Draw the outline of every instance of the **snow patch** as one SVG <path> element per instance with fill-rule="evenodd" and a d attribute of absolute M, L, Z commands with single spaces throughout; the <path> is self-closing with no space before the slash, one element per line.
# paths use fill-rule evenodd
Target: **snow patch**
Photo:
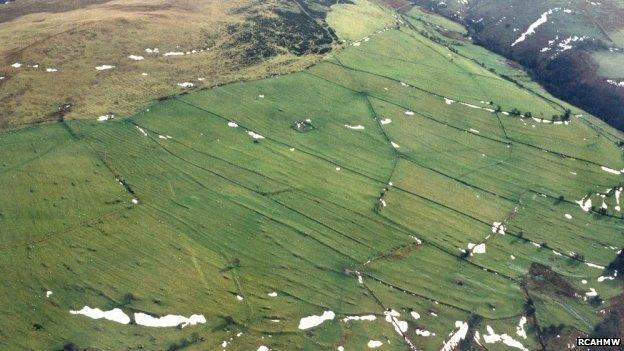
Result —
<path fill-rule="evenodd" d="M 461 341 L 466 337 L 469 327 L 468 323 L 460 321 L 455 321 L 455 328 L 459 328 L 450 338 L 444 345 L 441 351 L 450 351 L 455 350 Z"/>
<path fill-rule="evenodd" d="M 505 345 L 525 351 L 529 350 L 523 346 L 519 341 L 515 340 L 509 335 L 505 334 L 500 335 L 495 333 L 491 326 L 488 325 L 486 328 L 489 334 L 483 334 L 483 336 L 485 343 L 496 343 L 502 341 Z"/>
<path fill-rule="evenodd" d="M 589 197 L 585 198 L 574 202 L 576 203 L 581 207 L 584 212 L 588 212 L 591 209 L 592 205 L 592 201 Z"/>
<path fill-rule="evenodd" d="M 620 171 L 603 166 L 601 166 L 601 169 L 606 172 L 617 175 L 621 175 L 621 171 Z"/>
<path fill-rule="evenodd" d="M 117 66 L 109 65 L 102 65 L 100 66 L 96 66 L 95 69 L 99 71 L 114 69 Z"/>
<path fill-rule="evenodd" d="M 374 315 L 363 315 L 361 316 L 348 316 L 342 319 L 343 322 L 354 321 L 372 321 L 376 320 L 377 317 Z"/>
<path fill-rule="evenodd" d="M 408 327 L 408 323 L 406 321 L 402 321 L 397 318 L 400 317 L 400 313 L 394 310 L 389 310 L 391 311 L 385 311 L 384 313 L 386 322 L 390 323 L 394 326 L 395 330 L 398 334 L 402 336 L 404 334 L 403 333 L 407 332 Z"/>
<path fill-rule="evenodd" d="M 252 137 L 254 139 L 265 139 L 265 137 L 259 134 L 252 131 L 247 131 L 248 135 Z"/>
<path fill-rule="evenodd" d="M 492 231 L 492 233 L 497 233 L 503 235 L 505 235 L 506 230 L 506 226 L 501 222 L 494 222 L 491 229 Z"/>
<path fill-rule="evenodd" d="M 553 14 L 554 12 L 560 10 L 557 8 L 555 9 L 551 9 L 545 12 L 534 22 L 529 26 L 525 32 L 520 35 L 511 45 L 512 47 L 526 40 L 528 36 L 535 34 L 536 29 L 548 21 L 548 16 Z"/>
<path fill-rule="evenodd" d="M 113 119 L 114 117 L 114 115 L 110 114 L 112 115 L 103 115 L 97 118 L 97 121 L 100 122 L 108 121 L 109 119 Z"/>
<path fill-rule="evenodd" d="M 522 316 L 516 329 L 516 334 L 524 338 L 525 339 L 527 339 L 527 335 L 525 330 L 524 327 L 527 322 L 527 320 L 526 316 Z"/>
<path fill-rule="evenodd" d="M 370 340 L 367 344 L 368 347 L 372 349 L 375 348 L 377 348 L 383 345 L 383 342 L 376 340 Z"/>
<path fill-rule="evenodd" d="M 314 315 L 302 318 L 300 320 L 298 328 L 301 330 L 303 330 L 315 327 L 321 324 L 327 320 L 333 320 L 335 317 L 335 313 L 332 311 L 324 311 L 322 315 L 318 316 Z"/>
<path fill-rule="evenodd" d="M 145 313 L 135 313 L 134 317 L 136 324 L 149 327 L 174 327 L 181 326 L 182 328 L 188 325 L 204 324 L 207 321 L 203 315 L 198 315 L 194 314 L 187 318 L 183 316 L 177 315 L 170 315 L 159 317 L 155 317 Z"/>
<path fill-rule="evenodd" d="M 89 306 L 85 306 L 79 311 L 70 310 L 70 313 L 76 315 L 83 315 L 93 319 L 104 319 L 116 322 L 122 324 L 130 324 L 130 317 L 124 313 L 121 309 L 117 308 L 107 311 L 103 311 L 97 308 L 90 308 Z"/>

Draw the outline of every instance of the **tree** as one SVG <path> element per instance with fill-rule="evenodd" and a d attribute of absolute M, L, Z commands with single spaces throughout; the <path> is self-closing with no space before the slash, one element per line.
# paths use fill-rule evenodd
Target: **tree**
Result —
<path fill-rule="evenodd" d="M 63 346 L 63 351 L 80 351 L 80 349 L 77 345 L 72 342 L 69 342 Z"/>
<path fill-rule="evenodd" d="M 565 111 L 562 117 L 562 120 L 565 121 L 569 121 L 571 116 L 571 110 L 569 109 L 565 109 Z"/>

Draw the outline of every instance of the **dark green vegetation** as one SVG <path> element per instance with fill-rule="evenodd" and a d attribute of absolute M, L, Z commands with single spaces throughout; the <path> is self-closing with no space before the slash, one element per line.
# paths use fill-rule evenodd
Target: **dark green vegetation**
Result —
<path fill-rule="evenodd" d="M 624 2 L 616 0 L 597 1 L 575 0 L 571 1 L 545 0 L 527 2 L 522 0 L 489 0 L 473 1 L 453 0 L 441 2 L 436 0 L 418 0 L 413 1 L 468 26 L 470 36 L 479 44 L 519 62 L 531 72 L 533 77 L 545 86 L 549 92 L 594 114 L 620 130 L 624 129 L 624 84 L 617 85 L 624 80 Z M 528 35 L 525 40 L 512 45 L 530 26 L 547 13 L 547 21 L 536 27 L 533 33 Z"/>
<path fill-rule="evenodd" d="M 621 212 L 616 209 L 622 178 L 622 134 L 595 118 L 552 97 L 501 58 L 469 44 L 453 48 L 452 28 L 439 29 L 414 12 L 404 18 L 387 11 L 392 27 L 370 27 L 367 36 L 300 73 L 203 90 L 164 100 L 129 118 L 106 121 L 74 120 L 0 133 L 0 299 L 0 348 L 10 350 L 80 350 L 223 350 L 257 350 L 262 344 L 274 350 L 364 350 L 371 339 L 382 342 L 381 350 L 439 350 L 465 322 L 468 336 L 456 344 L 463 349 L 510 350 L 503 333 L 521 345 L 518 349 L 540 350 L 554 342 L 557 332 L 588 334 L 613 328 L 602 313 L 621 292 L 621 280 L 599 279 L 614 274 L 608 267 L 624 244 Z M 126 313 L 205 315 L 207 323 L 177 328 L 153 328 L 70 314 L 86 305 L 105 310 L 119 308 Z M 301 318 L 333 310 L 337 316 L 312 329 L 298 330 Z M 408 328 L 399 334 L 383 313 L 390 308 Z M 342 321 L 351 315 L 376 315 L 375 321 Z M 292 126 L 308 119 L 314 128 L 302 133 Z M 590 197 L 594 201 L 586 213 L 575 201 Z M 569 115 L 569 121 L 551 118 Z"/>
<path fill-rule="evenodd" d="M 328 10 L 327 1 L 303 0 L 293 0 L 291 6 L 284 7 L 284 3 L 266 3 L 258 2 L 237 8 L 232 12 L 245 14 L 246 21 L 241 24 L 230 25 L 227 30 L 230 38 L 226 46 L 234 51 L 239 47 L 241 52 L 236 55 L 243 65 L 255 64 L 259 62 L 286 52 L 299 56 L 307 54 L 323 54 L 329 51 L 333 42 L 337 37 L 331 28 L 326 25 L 325 20 Z"/>

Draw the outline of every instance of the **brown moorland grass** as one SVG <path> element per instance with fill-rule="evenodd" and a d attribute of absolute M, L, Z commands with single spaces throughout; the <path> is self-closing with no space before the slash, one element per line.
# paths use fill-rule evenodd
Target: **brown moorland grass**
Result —
<path fill-rule="evenodd" d="M 318 59 L 319 55 L 296 55 L 287 50 L 278 48 L 270 55 L 259 52 L 257 57 L 242 59 L 243 48 L 253 53 L 257 40 L 241 41 L 236 30 L 243 30 L 251 15 L 275 18 L 277 9 L 296 13 L 300 12 L 297 6 L 284 5 L 277 1 L 268 1 L 258 4 L 249 0 L 218 1 L 214 0 L 184 1 L 137 0 L 133 1 L 99 1 L 85 0 L 67 3 L 50 12 L 49 5 L 41 7 L 28 0 L 5 5 L 8 10 L 0 20 L 0 73 L 0 113 L 0 129 L 58 119 L 55 113 L 60 105 L 71 104 L 71 109 L 65 115 L 66 119 L 93 118 L 108 114 L 119 116 L 129 115 L 159 98 L 189 90 L 178 85 L 185 82 L 192 83 L 194 88 L 208 87 L 239 80 L 246 80 L 290 72 L 309 66 Z M 110 65 L 112 69 L 97 71 L 95 66 Z M 164 56 L 168 52 L 184 52 L 182 56 Z M 143 60 L 130 60 L 129 55 L 142 56 Z M 148 49 L 158 48 L 158 53 L 147 53 Z M 16 63 L 22 64 L 19 68 L 11 67 Z"/>

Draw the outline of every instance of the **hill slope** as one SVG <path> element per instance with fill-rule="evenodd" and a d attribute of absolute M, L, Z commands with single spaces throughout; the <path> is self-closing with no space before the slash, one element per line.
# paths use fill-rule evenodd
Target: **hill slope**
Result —
<path fill-rule="evenodd" d="M 595 2 L 583 0 L 565 1 L 532 1 L 529 6 L 526 1 L 514 0 L 482 0 L 460 1 L 454 0 L 443 2 L 428 0 L 419 0 L 415 2 L 463 23 L 468 27 L 470 36 L 479 44 L 519 62 L 530 70 L 535 78 L 553 94 L 585 109 L 620 129 L 624 129 L 624 83 L 620 84 L 624 79 L 624 5 L 621 1 L 613 0 Z"/>
<path fill-rule="evenodd" d="M 62 119 L 91 118 L 107 115 L 129 115 L 163 97 L 201 87 L 209 87 L 234 81 L 253 79 L 302 69 L 319 59 L 318 55 L 330 50 L 336 39 L 323 20 L 329 7 L 321 0 L 276 1 L 159 0 L 109 1 L 97 0 L 53 1 L 21 0 L 0 6 L 0 70 L 0 129 Z"/>
<path fill-rule="evenodd" d="M 0 200 L 0 228 L 0 259 L 2 311 L 0 345 L 3 349 L 196 350 L 320 350 L 340 349 L 433 350 L 486 346 L 488 350 L 560 348 L 577 335 L 589 333 L 609 311 L 610 301 L 621 293 L 622 284 L 607 267 L 624 244 L 619 203 L 622 183 L 622 133 L 550 96 L 502 59 L 468 43 L 450 51 L 454 28 L 443 27 L 445 20 L 415 11 L 404 17 L 361 0 L 352 5 L 335 5 L 328 19 L 347 46 L 302 72 L 204 90 L 163 100 L 127 119 L 63 121 L 0 134 Z M 150 319 L 167 315 L 196 316 L 183 328 L 149 326 L 166 321 Z M 367 26 L 340 26 L 356 12 Z M 552 115 L 565 115 L 565 109 L 573 109 L 570 120 L 550 120 Z M 98 315 L 89 307 L 111 312 Z"/>

